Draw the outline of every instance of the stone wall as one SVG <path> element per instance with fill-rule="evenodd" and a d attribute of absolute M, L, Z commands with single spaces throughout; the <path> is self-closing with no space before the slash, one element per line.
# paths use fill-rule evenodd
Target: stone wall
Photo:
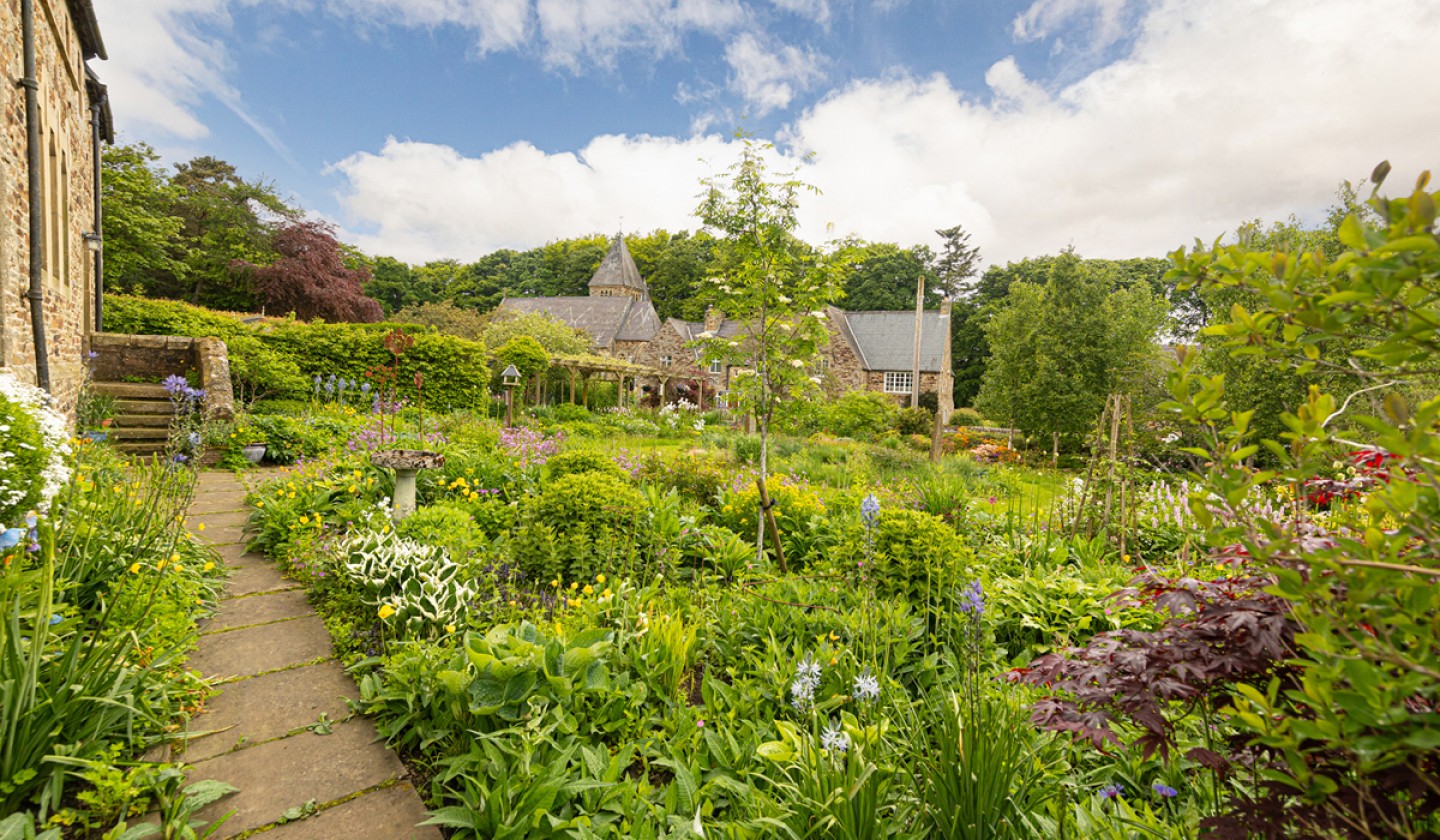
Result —
<path fill-rule="evenodd" d="M 851 391 L 865 389 L 865 372 L 858 354 L 839 328 L 843 313 L 835 307 L 827 307 L 827 316 L 826 323 L 829 334 L 829 345 L 824 351 L 828 364 L 826 379 L 827 387 L 833 397 Z"/>
<path fill-rule="evenodd" d="M 866 371 L 864 389 L 869 391 L 884 392 L 884 382 L 885 372 L 879 371 Z M 920 393 L 937 392 L 939 385 L 940 377 L 938 373 L 928 372 L 920 372 Z M 898 404 L 904 407 L 910 405 L 910 394 L 887 394 L 895 399 Z"/>
<path fill-rule="evenodd" d="M 46 222 L 47 239 L 43 309 L 52 390 L 61 408 L 72 416 L 83 372 L 82 355 L 91 315 L 93 259 L 81 236 L 93 226 L 92 133 L 80 41 L 65 0 L 35 0 L 36 45 L 45 181 L 51 195 L 61 197 Z M 0 87 L 0 110 L 5 116 L 0 128 L 0 367 L 28 382 L 35 382 L 35 361 L 29 300 L 23 296 L 29 287 L 29 208 L 24 87 L 14 83 L 23 78 L 22 29 L 18 2 L 0 3 L 0 65 L 7 83 Z"/>
<path fill-rule="evenodd" d="M 207 413 L 219 419 L 230 419 L 234 413 L 234 400 L 226 345 L 218 339 L 105 333 L 91 335 L 90 348 L 96 355 L 92 364 L 96 381 L 123 381 L 126 376 L 158 381 L 171 375 L 195 373 L 206 393 L 205 404 Z"/>

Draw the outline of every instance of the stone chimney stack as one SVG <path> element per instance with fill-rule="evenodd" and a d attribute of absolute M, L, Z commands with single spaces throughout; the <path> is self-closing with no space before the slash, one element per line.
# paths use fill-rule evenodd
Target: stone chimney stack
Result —
<path fill-rule="evenodd" d="M 713 306 L 707 306 L 704 319 L 704 330 L 708 332 L 714 333 L 718 331 L 725 318 L 723 311 L 717 309 Z"/>

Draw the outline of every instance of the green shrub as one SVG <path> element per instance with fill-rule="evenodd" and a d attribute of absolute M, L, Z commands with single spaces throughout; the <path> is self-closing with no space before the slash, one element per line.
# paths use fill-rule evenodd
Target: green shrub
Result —
<path fill-rule="evenodd" d="M 308 390 L 310 383 L 295 360 L 276 350 L 254 335 L 236 334 L 225 339 L 235 397 L 241 405 L 249 405 L 260 399 L 302 394 Z"/>
<path fill-rule="evenodd" d="M 533 579 L 548 580 L 558 575 L 568 580 L 589 580 L 602 571 L 616 575 L 633 559 L 635 546 L 644 542 L 639 532 L 644 521 L 645 499 L 638 490 L 615 476 L 603 473 L 582 473 L 563 477 L 549 483 L 540 495 L 527 497 L 522 504 L 521 523 L 512 545 L 512 556 L 517 567 Z"/>
<path fill-rule="evenodd" d="M 834 435 L 860 439 L 872 436 L 894 427 L 898 409 L 891 397 L 875 392 L 853 391 L 843 395 L 826 407 L 823 416 L 824 429 Z"/>
<path fill-rule="evenodd" d="M 459 562 L 484 551 L 489 546 L 489 539 L 484 529 L 477 523 L 468 510 L 461 506 L 442 503 L 420 507 L 396 527 L 398 532 L 403 537 L 447 550 L 450 556 Z"/>
<path fill-rule="evenodd" d="M 545 465 L 545 471 L 552 482 L 567 476 L 585 473 L 599 473 L 613 476 L 624 480 L 628 479 L 628 474 L 623 470 L 608 456 L 599 452 L 571 451 L 561 453 L 548 459 Z"/>
<path fill-rule="evenodd" d="M 286 399 L 262 399 L 251 404 L 248 411 L 253 415 L 283 415 L 302 416 L 308 412 L 310 405 L 302 400 L 284 398 Z"/>
<path fill-rule="evenodd" d="M 310 458 L 318 457 L 340 441 L 343 431 L 335 428 L 335 421 L 322 422 L 318 421 L 310 422 L 300 417 L 281 415 L 259 415 L 251 418 L 259 438 L 266 442 L 266 458 L 277 464 L 291 464 L 303 457 Z"/>
<path fill-rule="evenodd" d="M 896 430 L 903 436 L 923 435 L 927 437 L 932 433 L 934 424 L 934 412 L 923 407 L 913 408 L 907 408 L 900 409 L 897 415 L 895 426 Z"/>
<path fill-rule="evenodd" d="M 227 340 L 233 336 L 246 334 L 251 329 L 233 314 L 220 313 L 178 301 L 150 299 L 124 295 L 106 294 L 103 315 L 105 331 L 112 333 L 146 335 L 169 335 L 199 337 L 215 337 Z"/>
<path fill-rule="evenodd" d="M 985 425 L 985 421 L 977 411 L 972 408 L 959 408 L 952 413 L 948 421 L 948 425 L 960 427 L 981 426 Z"/>
<path fill-rule="evenodd" d="M 668 459 L 654 454 L 640 462 L 638 476 L 641 481 L 648 484 L 676 490 L 681 496 L 689 501 L 705 505 L 715 504 L 731 473 L 721 453 L 696 455 L 680 454 Z"/>
<path fill-rule="evenodd" d="M 569 403 L 562 403 L 553 407 L 552 416 L 557 422 L 566 423 L 585 421 L 591 419 L 591 412 L 583 406 Z"/>
<path fill-rule="evenodd" d="M 908 597 L 914 602 L 943 606 L 965 581 L 972 556 L 953 529 L 939 517 L 925 512 L 900 508 L 885 508 L 880 515 L 871 535 L 860 524 L 854 524 L 847 528 L 845 538 L 831 555 L 848 569 L 870 568 L 870 573 L 864 575 L 879 595 Z"/>

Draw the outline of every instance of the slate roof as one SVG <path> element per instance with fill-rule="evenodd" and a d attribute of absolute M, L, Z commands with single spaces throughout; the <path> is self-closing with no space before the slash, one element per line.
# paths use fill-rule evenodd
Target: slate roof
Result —
<path fill-rule="evenodd" d="M 622 287 L 638 290 L 648 298 L 648 286 L 640 275 L 638 268 L 629 252 L 622 235 L 616 234 L 607 253 L 587 286 L 592 289 L 603 287 Z M 655 326 L 658 330 L 658 319 Z"/>
<path fill-rule="evenodd" d="M 650 341 L 661 326 L 659 318 L 648 298 L 637 301 L 627 297 L 544 297 L 540 298 L 506 298 L 501 301 L 500 308 L 520 313 L 540 312 L 587 332 L 597 347 L 610 348 L 616 340 L 633 341 Z"/>
<path fill-rule="evenodd" d="M 862 312 L 844 312 L 841 328 L 858 351 L 864 369 L 872 371 L 909 371 L 913 369 L 915 316 L 913 312 L 899 311 L 866 311 Z M 939 372 L 949 330 L 943 328 L 938 311 L 926 311 L 921 316 L 922 332 L 920 367 L 922 372 Z"/>
<path fill-rule="evenodd" d="M 720 324 L 716 332 L 717 336 L 721 338 L 733 338 L 743 333 L 742 323 L 731 319 L 725 319 Z M 683 324 L 686 330 L 682 335 L 689 341 L 696 340 L 705 329 L 705 322 L 687 322 L 672 318 L 679 324 Z"/>

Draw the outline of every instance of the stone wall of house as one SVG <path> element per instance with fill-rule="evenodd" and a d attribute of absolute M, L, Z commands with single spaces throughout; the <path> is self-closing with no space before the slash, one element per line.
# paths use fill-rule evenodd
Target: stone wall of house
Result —
<path fill-rule="evenodd" d="M 37 70 L 46 190 L 59 198 L 46 221 L 47 239 L 43 310 L 52 390 L 61 408 L 72 415 L 83 374 L 82 355 L 89 328 L 94 261 L 81 236 L 93 226 L 92 133 L 81 46 L 65 0 L 35 0 Z M 0 3 L 0 63 L 6 83 L 0 87 L 0 206 L 0 367 L 26 382 L 35 383 L 35 358 L 29 300 L 24 296 L 29 286 L 29 209 L 25 107 L 25 88 L 15 83 L 23 78 L 23 45 L 19 3 Z"/>
<path fill-rule="evenodd" d="M 837 308 L 828 307 L 826 323 L 829 336 L 829 345 L 822 352 L 828 364 L 827 374 L 824 379 L 832 396 L 855 390 L 861 390 L 866 388 L 865 372 L 858 354 L 839 329 L 839 319 L 843 316 Z"/>
<path fill-rule="evenodd" d="M 866 371 L 864 389 L 869 391 L 884 392 L 884 384 L 885 372 L 879 371 Z M 920 372 L 920 393 L 937 392 L 940 379 L 939 373 L 929 372 Z M 890 394 L 899 405 L 906 406 L 910 405 L 910 394 Z"/>

